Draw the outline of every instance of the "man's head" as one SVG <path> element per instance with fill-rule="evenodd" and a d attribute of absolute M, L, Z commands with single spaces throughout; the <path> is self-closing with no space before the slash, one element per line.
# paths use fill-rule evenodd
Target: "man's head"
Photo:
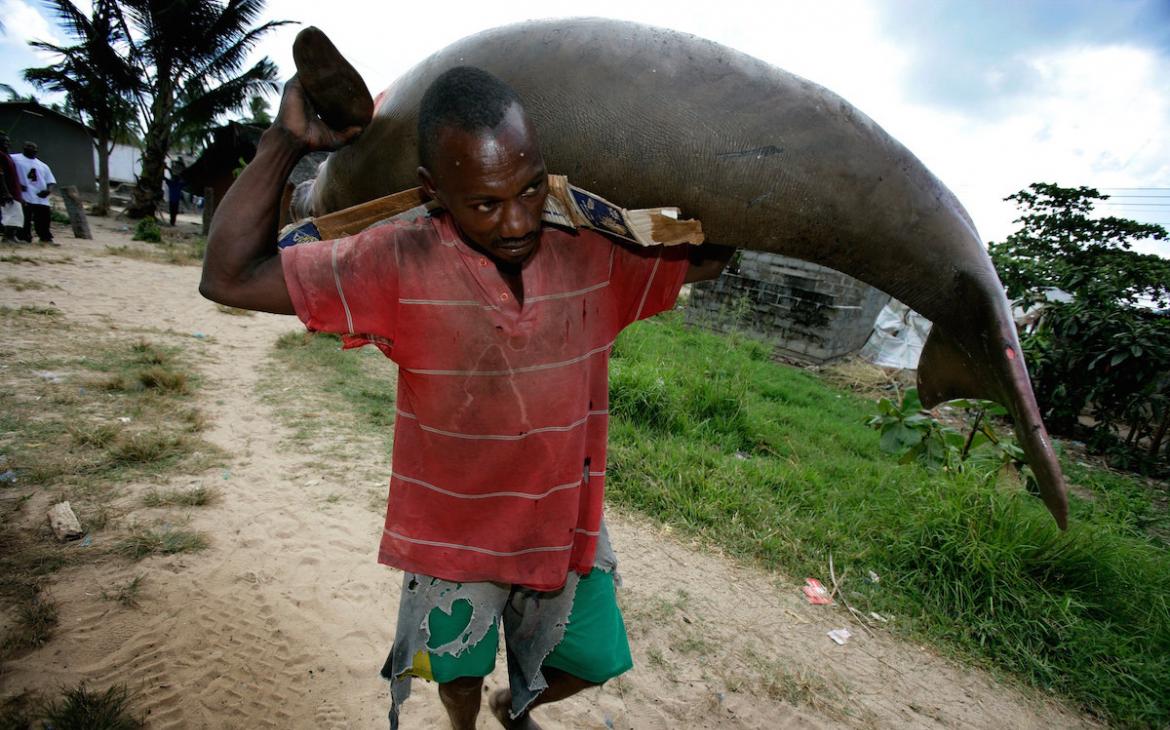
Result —
<path fill-rule="evenodd" d="M 430 85 L 420 105 L 419 120 L 420 181 L 425 191 L 443 205 L 466 240 L 504 264 L 521 264 L 533 254 L 539 241 L 542 211 L 547 193 L 547 175 L 535 133 L 515 92 L 499 79 L 477 68 L 459 67 L 444 73 Z"/>
<path fill-rule="evenodd" d="M 9 150 L 10 141 L 8 136 L 6 133 L 0 132 L 0 152 L 5 152 L 6 154 Z"/>
<path fill-rule="evenodd" d="M 25 141 L 23 148 L 24 155 L 30 158 L 36 158 L 39 149 L 37 144 L 30 141 Z"/>

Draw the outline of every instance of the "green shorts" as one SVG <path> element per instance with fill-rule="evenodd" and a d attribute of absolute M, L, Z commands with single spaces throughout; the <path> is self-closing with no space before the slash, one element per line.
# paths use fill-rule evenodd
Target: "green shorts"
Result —
<path fill-rule="evenodd" d="M 617 603 L 613 575 L 601 570 L 594 570 L 579 580 L 563 638 L 544 660 L 543 666 L 558 669 L 589 682 L 600 684 L 629 670 L 633 665 L 623 619 Z M 485 677 L 495 668 L 499 634 L 498 624 L 490 629 L 481 641 L 457 655 L 418 652 L 409 671 L 410 675 L 443 683 L 462 677 Z M 473 609 L 469 601 L 457 601 L 452 606 L 451 615 L 434 608 L 429 615 L 430 638 L 427 647 L 433 649 L 455 639 L 469 626 Z"/>

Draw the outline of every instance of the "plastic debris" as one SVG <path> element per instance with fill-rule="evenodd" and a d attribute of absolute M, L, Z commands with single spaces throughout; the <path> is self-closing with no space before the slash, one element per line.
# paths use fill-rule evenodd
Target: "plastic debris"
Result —
<path fill-rule="evenodd" d="M 206 334 L 198 332 L 196 332 L 192 334 L 192 336 L 197 339 L 204 339 L 208 336 Z"/>
<path fill-rule="evenodd" d="M 830 593 L 820 581 L 814 578 L 806 578 L 806 585 L 802 587 L 802 591 L 806 596 L 810 604 L 817 605 L 831 605 L 833 601 Z"/>
<path fill-rule="evenodd" d="M 129 417 L 124 416 L 122 417 L 118 417 L 118 421 L 124 424 L 128 424 L 133 420 Z"/>
<path fill-rule="evenodd" d="M 8 469 L 1 473 L 0 474 L 0 484 L 12 484 L 16 483 L 17 474 L 15 470 L 12 469 Z"/>
<path fill-rule="evenodd" d="M 63 375 L 60 373 L 52 371 L 34 371 L 34 374 L 43 379 L 53 383 L 61 383 L 63 380 Z"/>
<path fill-rule="evenodd" d="M 883 623 L 888 622 L 888 618 L 883 616 L 876 612 L 870 612 L 869 617 L 875 620 Z"/>
<path fill-rule="evenodd" d="M 880 582 L 880 576 L 870 569 L 868 572 L 868 578 L 871 582 L 876 584 Z"/>
<path fill-rule="evenodd" d="M 851 632 L 848 629 L 843 628 L 839 629 L 835 629 L 827 632 L 827 636 L 832 640 L 839 645 L 844 645 L 852 636 Z"/>

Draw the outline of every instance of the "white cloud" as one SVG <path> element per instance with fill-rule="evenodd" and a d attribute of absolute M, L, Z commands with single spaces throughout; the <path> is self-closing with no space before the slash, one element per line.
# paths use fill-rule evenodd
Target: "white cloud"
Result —
<path fill-rule="evenodd" d="M 4 17 L 5 35 L 0 36 L 0 44 L 28 50 L 27 42 L 35 40 L 48 42 L 57 45 L 62 45 L 63 41 L 56 28 L 30 3 L 19 0 L 1 0 L 0 5 L 0 17 Z M 46 62 L 53 61 L 53 54 L 33 51 Z"/>

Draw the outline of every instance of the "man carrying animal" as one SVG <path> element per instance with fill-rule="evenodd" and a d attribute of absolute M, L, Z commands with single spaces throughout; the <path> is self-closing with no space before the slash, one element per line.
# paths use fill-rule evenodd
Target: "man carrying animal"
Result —
<path fill-rule="evenodd" d="M 355 139 L 360 129 L 332 130 L 315 116 L 297 78 L 287 83 L 276 122 L 265 132 L 256 154 L 215 212 L 200 291 L 221 304 L 299 316 L 311 330 L 340 333 L 347 347 L 374 343 L 400 366 L 392 474 L 379 561 L 405 571 L 396 638 L 382 674 L 392 681 L 392 728 L 413 676 L 435 679 L 453 728 L 473 728 L 480 708 L 483 678 L 494 668 L 499 624 L 504 626 L 510 685 L 489 697 L 490 710 L 506 728 L 536 728 L 529 710 L 614 678 L 633 665 L 613 588 L 616 563 L 602 520 L 608 410 L 608 356 L 615 337 L 626 325 L 672 307 L 682 283 L 716 277 L 733 251 L 722 246 L 631 248 L 593 232 L 564 230 L 542 224 L 548 172 L 533 128 L 518 97 L 502 81 L 480 70 L 462 67 L 439 76 L 424 96 L 419 114 L 420 184 L 442 208 L 423 218 L 391 221 L 349 238 L 290 246 L 278 256 L 273 248 L 282 186 L 298 157 L 311 150 L 334 149 Z"/>

